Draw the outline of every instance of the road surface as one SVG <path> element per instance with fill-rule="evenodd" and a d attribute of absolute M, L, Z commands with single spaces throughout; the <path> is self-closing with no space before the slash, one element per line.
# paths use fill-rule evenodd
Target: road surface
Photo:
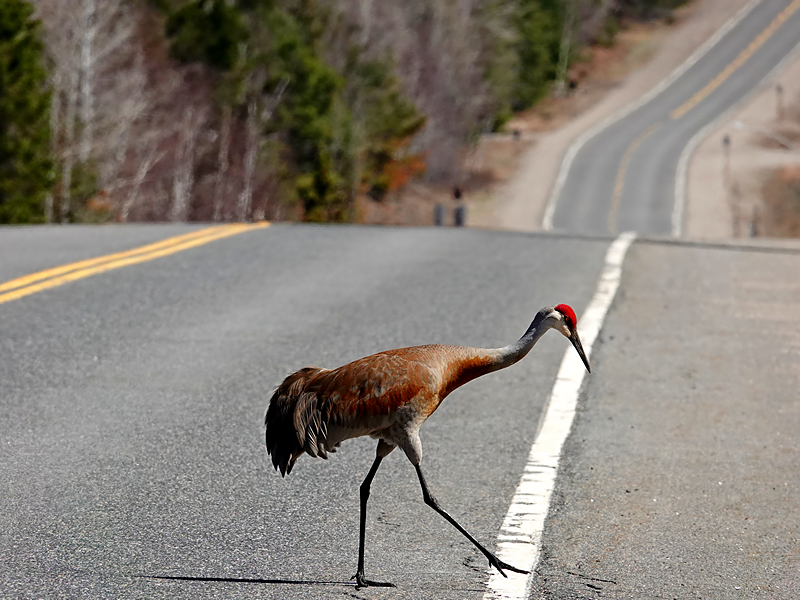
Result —
<path fill-rule="evenodd" d="M 676 181 L 681 154 L 696 134 L 747 95 L 788 55 L 794 51 L 800 41 L 800 0 L 764 0 L 753 5 L 750 11 L 695 63 L 652 99 L 588 139 L 564 166 L 566 177 L 551 199 L 545 226 L 554 230 L 585 234 L 606 235 L 629 230 L 650 235 L 678 235 L 683 227 L 681 206 L 676 210 Z"/>
<path fill-rule="evenodd" d="M 270 392 L 288 372 L 308 364 L 335 366 L 380 349 L 432 342 L 498 347 L 518 338 L 540 306 L 568 301 L 581 314 L 591 298 L 610 239 L 478 231 L 273 225 L 86 277 L 0 303 L 0 508 L 4 517 L 0 526 L 0 597 L 19 598 L 483 598 L 487 563 L 472 546 L 423 503 L 413 469 L 399 451 L 387 458 L 374 483 L 367 528 L 367 576 L 394 581 L 397 590 L 353 589 L 357 547 L 358 487 L 372 461 L 374 441 L 352 439 L 327 461 L 302 458 L 286 480 L 272 470 L 263 447 L 263 414 Z M 575 433 L 569 439 L 532 593 L 556 598 L 601 597 L 797 598 L 800 497 L 798 376 L 800 288 L 788 275 L 800 267 L 798 248 L 709 247 L 637 240 L 628 252 L 620 289 L 592 358 L 593 372 L 583 392 Z M 552 332 L 519 365 L 472 382 L 449 397 L 422 429 L 425 474 L 440 503 L 480 539 L 492 546 L 520 477 L 567 342 Z M 139 226 L 127 228 L 65 227 L 0 230 L 4 275 L 114 253 L 198 229 L 179 226 Z"/>

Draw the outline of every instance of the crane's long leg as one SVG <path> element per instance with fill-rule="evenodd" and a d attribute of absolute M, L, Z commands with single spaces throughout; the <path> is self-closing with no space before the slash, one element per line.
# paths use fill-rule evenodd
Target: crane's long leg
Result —
<path fill-rule="evenodd" d="M 480 543 L 439 505 L 428 489 L 426 482 L 419 465 L 414 465 L 419 479 L 422 490 L 425 503 L 434 509 L 450 523 L 479 549 L 494 567 L 506 578 L 504 569 L 523 574 L 529 574 L 529 571 L 516 568 L 500 560 Z"/>
<path fill-rule="evenodd" d="M 357 572 L 353 578 L 356 580 L 356 588 L 372 586 L 381 587 L 395 587 L 394 584 L 386 582 L 378 582 L 366 579 L 364 575 L 365 535 L 367 501 L 369 497 L 371 483 L 383 458 L 379 453 L 375 459 L 366 477 L 360 487 L 360 518 L 359 541 L 359 552 Z"/>

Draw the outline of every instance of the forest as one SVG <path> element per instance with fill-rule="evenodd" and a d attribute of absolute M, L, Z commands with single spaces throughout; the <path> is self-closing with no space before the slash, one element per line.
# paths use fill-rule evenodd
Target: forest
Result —
<path fill-rule="evenodd" d="M 187 0 L 1 0 L 0 5 L 0 223 L 295 220 L 352 222 L 354 201 L 361 196 L 379 203 L 412 180 L 449 183 L 456 175 L 463 152 L 483 134 L 501 130 L 512 114 L 529 108 L 549 94 L 565 92 L 567 69 L 588 43 L 613 43 L 613 34 L 625 20 L 662 18 L 683 0 Z"/>

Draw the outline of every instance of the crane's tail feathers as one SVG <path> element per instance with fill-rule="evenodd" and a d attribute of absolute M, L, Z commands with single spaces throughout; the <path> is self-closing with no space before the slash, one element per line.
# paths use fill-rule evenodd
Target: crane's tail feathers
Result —
<path fill-rule="evenodd" d="M 327 459 L 327 452 L 336 450 L 327 448 L 327 419 L 320 407 L 320 403 L 316 394 L 305 389 L 306 383 L 324 369 L 315 367 L 307 367 L 287 377 L 275 391 L 270 401 L 265 417 L 265 440 L 268 453 L 271 455 L 274 468 L 284 477 L 291 472 L 295 462 L 303 453 Z"/>
<path fill-rule="evenodd" d="M 287 445 L 275 440 L 270 443 L 270 438 L 267 434 L 267 452 L 271 455 L 273 465 L 276 471 L 279 471 L 283 477 L 290 473 L 297 458 L 292 452 L 287 449 Z"/>

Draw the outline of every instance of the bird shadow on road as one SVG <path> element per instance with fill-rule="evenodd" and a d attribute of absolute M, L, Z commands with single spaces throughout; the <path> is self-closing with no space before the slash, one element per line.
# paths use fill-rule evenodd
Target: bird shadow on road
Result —
<path fill-rule="evenodd" d="M 276 579 L 254 578 L 218 577 L 188 576 L 149 575 L 134 575 L 135 578 L 159 580 L 180 581 L 206 582 L 225 583 L 243 583 L 277 585 L 341 586 L 355 587 L 355 581 L 328 581 L 306 580 Z"/>

